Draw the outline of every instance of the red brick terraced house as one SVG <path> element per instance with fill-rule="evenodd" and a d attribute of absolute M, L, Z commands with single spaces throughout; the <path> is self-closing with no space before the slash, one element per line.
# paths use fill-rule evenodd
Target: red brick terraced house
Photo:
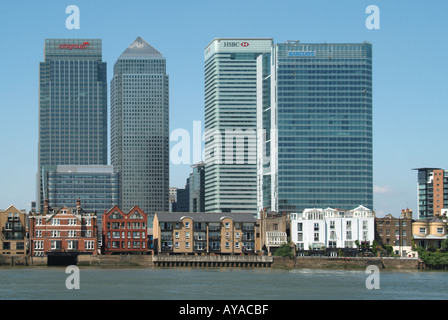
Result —
<path fill-rule="evenodd" d="M 97 218 L 96 213 L 87 213 L 82 209 L 80 200 L 78 199 L 76 208 L 69 208 L 65 206 L 58 208 L 49 208 L 47 199 L 45 202 L 44 213 L 29 214 L 30 242 L 30 252 L 32 257 L 76 257 L 81 254 L 98 255 L 98 241 Z"/>
<path fill-rule="evenodd" d="M 103 241 L 102 252 L 107 255 L 116 254 L 144 254 L 148 253 L 147 236 L 147 214 L 137 206 L 135 206 L 127 213 L 123 212 L 118 206 L 115 206 L 111 209 L 103 214 Z"/>

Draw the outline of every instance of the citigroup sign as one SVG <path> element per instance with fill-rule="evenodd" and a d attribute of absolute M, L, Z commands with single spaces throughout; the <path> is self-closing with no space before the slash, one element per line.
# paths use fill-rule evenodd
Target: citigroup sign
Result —
<path fill-rule="evenodd" d="M 61 44 L 59 45 L 59 49 L 74 50 L 72 49 L 81 50 L 87 49 L 90 45 L 90 43 L 89 42 L 85 42 L 82 44 Z"/>

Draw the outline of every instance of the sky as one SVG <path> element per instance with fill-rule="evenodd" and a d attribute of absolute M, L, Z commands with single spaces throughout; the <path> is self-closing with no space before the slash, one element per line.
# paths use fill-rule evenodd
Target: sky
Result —
<path fill-rule="evenodd" d="M 448 2 L 440 0 L 413 1 L 395 0 L 309 0 L 235 0 L 217 1 L 213 0 L 115 1 L 48 0 L 42 1 L 18 1 L 2 2 L 0 9 L 0 131 L 0 210 L 12 205 L 29 211 L 31 202 L 36 200 L 37 147 L 38 139 L 38 67 L 43 58 L 44 38 L 101 38 L 103 42 L 103 61 L 107 62 L 109 87 L 114 63 L 119 56 L 139 35 L 164 55 L 170 80 L 170 130 L 183 129 L 189 132 L 193 142 L 193 126 L 199 124 L 204 128 L 204 48 L 216 37 L 268 37 L 279 43 L 289 40 L 299 40 L 303 43 L 342 42 L 372 42 L 373 49 L 374 209 L 379 218 L 389 213 L 397 217 L 402 209 L 411 208 L 417 217 L 417 172 L 413 169 L 423 167 L 437 167 L 448 169 L 448 151 L 446 139 L 447 99 L 448 45 L 446 41 Z M 193 157 L 190 163 L 177 165 L 170 163 L 170 186 L 183 188 L 193 163 Z M 71 15 L 65 11 L 69 5 L 76 5 L 80 12 L 80 29 L 66 28 L 66 19 Z M 372 13 L 366 10 L 369 5 L 376 5 L 379 11 L 379 29 L 368 29 L 366 23 Z M 178 142 L 172 140 L 170 148 Z"/>

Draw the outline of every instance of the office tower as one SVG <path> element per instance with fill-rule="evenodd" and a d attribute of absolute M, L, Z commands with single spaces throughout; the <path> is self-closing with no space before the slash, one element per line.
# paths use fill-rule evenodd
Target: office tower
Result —
<path fill-rule="evenodd" d="M 257 67 L 257 57 L 261 55 L 263 59 L 269 60 L 273 40 L 265 38 L 257 39 L 250 39 L 220 38 L 212 41 L 205 49 L 204 57 L 205 63 L 205 206 L 205 212 L 245 212 L 256 213 L 257 207 L 256 129 L 257 123 L 256 107 L 257 103 L 257 85 L 256 81 Z"/>
<path fill-rule="evenodd" d="M 189 212 L 205 212 L 205 185 L 204 187 L 205 179 L 205 162 L 200 162 L 192 165 L 192 171 L 189 177 Z"/>
<path fill-rule="evenodd" d="M 114 66 L 114 74 L 111 84 L 111 162 L 115 169 L 120 175 L 120 198 L 121 208 L 126 211 L 135 206 L 150 214 L 156 211 L 168 211 L 169 198 L 169 79 L 166 73 L 166 61 L 163 55 L 139 36 L 120 56 Z"/>
<path fill-rule="evenodd" d="M 44 58 L 39 67 L 39 131 L 38 154 L 37 193 L 37 210 L 42 213 L 46 187 L 45 173 L 59 165 L 107 165 L 107 90 L 106 63 L 102 61 L 102 39 L 46 39 L 44 47 Z"/>
<path fill-rule="evenodd" d="M 97 214 L 97 222 L 100 227 L 102 223 L 102 217 L 105 210 L 108 210 L 114 206 L 119 204 L 119 193 L 118 195 L 119 180 L 118 173 L 114 172 L 113 167 L 101 165 L 71 166 L 60 165 L 54 170 L 47 172 L 48 189 L 47 191 L 50 207 L 55 208 L 69 206 L 74 203 L 79 199 L 82 201 L 84 210 L 88 212 L 93 212 Z"/>
<path fill-rule="evenodd" d="M 271 66 L 260 64 L 258 76 L 259 81 L 258 102 L 258 139 L 259 147 L 257 151 L 258 171 L 258 209 L 267 208 L 273 211 L 284 212 L 300 212 L 307 208 L 319 208 L 334 207 L 347 210 L 362 205 L 373 210 L 372 159 L 372 46 L 368 43 L 340 44 L 308 44 L 294 41 L 274 45 Z"/>
<path fill-rule="evenodd" d="M 435 217 L 441 215 L 443 209 L 448 208 L 448 171 L 440 168 L 418 168 L 418 179 L 418 215 L 419 219 L 423 219 Z"/>

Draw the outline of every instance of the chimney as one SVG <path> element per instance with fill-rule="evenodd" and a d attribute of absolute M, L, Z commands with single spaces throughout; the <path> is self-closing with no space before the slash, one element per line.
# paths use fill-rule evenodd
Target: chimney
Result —
<path fill-rule="evenodd" d="M 80 198 L 78 198 L 76 203 L 77 207 L 77 212 L 80 213 L 81 209 L 81 202 Z"/>

